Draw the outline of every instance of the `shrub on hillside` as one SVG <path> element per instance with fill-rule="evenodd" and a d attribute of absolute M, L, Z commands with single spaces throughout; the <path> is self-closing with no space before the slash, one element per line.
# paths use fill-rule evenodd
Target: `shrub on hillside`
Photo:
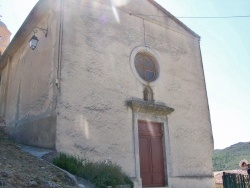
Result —
<path fill-rule="evenodd" d="M 118 185 L 128 185 L 132 188 L 134 187 L 134 185 L 130 178 L 123 172 L 122 171 L 120 167 L 114 164 L 110 163 L 99 162 L 97 163 L 91 162 L 85 159 L 82 159 L 62 153 L 58 156 L 58 157 L 53 160 L 53 163 L 57 166 L 68 171 L 73 174 L 88 180 L 96 185 L 97 187 L 102 188 L 106 188 L 106 186 L 110 186 L 115 187 Z"/>

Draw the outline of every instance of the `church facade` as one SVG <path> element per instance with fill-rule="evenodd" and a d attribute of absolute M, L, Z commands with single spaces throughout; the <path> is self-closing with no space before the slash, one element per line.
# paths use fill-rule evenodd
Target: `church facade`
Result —
<path fill-rule="evenodd" d="M 18 142 L 30 145 L 48 148 L 97 161 L 104 161 L 108 160 L 119 165 L 135 181 L 135 187 L 210 188 L 214 186 L 212 163 L 213 141 L 207 96 L 200 47 L 200 37 L 158 4 L 152 0 L 109 1 L 105 0 L 57 0 L 53 1 L 45 0 L 40 0 L 31 12 L 1 57 L 0 62 L 1 77 L 0 100 L 0 109 L 10 133 Z"/>

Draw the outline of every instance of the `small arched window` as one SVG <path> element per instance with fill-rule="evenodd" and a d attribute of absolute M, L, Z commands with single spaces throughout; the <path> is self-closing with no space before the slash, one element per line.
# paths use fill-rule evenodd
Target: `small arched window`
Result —
<path fill-rule="evenodd" d="M 143 93 L 143 99 L 146 101 L 154 101 L 153 94 L 153 92 L 151 88 L 149 87 L 145 87 Z"/>

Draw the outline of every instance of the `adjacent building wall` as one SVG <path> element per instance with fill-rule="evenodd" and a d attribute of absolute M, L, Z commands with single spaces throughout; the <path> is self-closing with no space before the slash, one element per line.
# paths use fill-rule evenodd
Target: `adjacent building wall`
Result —
<path fill-rule="evenodd" d="M 2 71 L 1 91 L 2 113 L 4 116 L 7 127 L 9 130 L 11 135 L 19 142 L 31 145 L 49 148 L 54 148 L 55 144 L 56 119 L 55 108 L 55 83 L 57 55 L 58 44 L 57 25 L 57 20 L 58 12 L 53 9 L 47 10 L 39 20 L 36 20 L 33 14 L 33 19 L 28 27 L 30 32 L 28 36 L 22 40 L 25 41 L 16 45 L 19 45 L 14 54 L 10 54 L 7 59 L 8 63 L 4 62 L 0 62 L 6 64 Z M 48 35 L 46 38 L 44 33 L 38 29 L 36 35 L 39 40 L 37 47 L 34 51 L 29 48 L 29 40 L 33 34 L 32 28 L 37 27 L 46 29 L 48 25 Z"/>
<path fill-rule="evenodd" d="M 203 71 L 199 45 L 199 39 L 169 18 L 164 16 L 162 12 L 147 1 L 133 0 L 128 5 L 119 7 L 124 11 L 116 9 L 117 15 L 107 1 L 64 1 L 64 7 L 62 57 L 60 91 L 60 97 L 58 103 L 58 109 L 56 146 L 58 150 L 99 161 L 109 160 L 120 165 L 131 177 L 136 177 L 135 140 L 133 132 L 133 122 L 132 111 L 126 104 L 126 100 L 133 98 L 143 98 L 143 85 L 134 74 L 130 65 L 130 57 L 133 50 L 138 47 L 147 47 L 155 56 L 158 61 L 160 70 L 159 77 L 154 84 L 151 84 L 154 94 L 155 101 L 164 103 L 175 110 L 168 118 L 168 130 L 170 149 L 166 155 L 171 163 L 167 165 L 169 184 L 172 188 L 190 187 L 195 188 L 206 188 L 214 187 L 211 158 L 213 149 L 213 140 Z M 160 15 L 158 17 L 144 17 L 140 14 Z"/>
<path fill-rule="evenodd" d="M 5 24 L 1 21 L 0 22 L 0 54 L 1 56 L 8 45 L 10 41 L 11 32 L 10 32 Z"/>

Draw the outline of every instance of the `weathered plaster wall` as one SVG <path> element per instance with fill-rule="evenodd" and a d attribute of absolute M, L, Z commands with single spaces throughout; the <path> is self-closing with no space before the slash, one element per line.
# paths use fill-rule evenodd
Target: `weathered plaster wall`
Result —
<path fill-rule="evenodd" d="M 168 118 L 169 137 L 170 149 L 166 156 L 171 162 L 168 167 L 169 185 L 174 188 L 189 187 L 214 187 L 211 161 L 213 146 L 213 142 L 211 126 L 202 65 L 199 47 L 199 40 L 167 17 L 145 17 L 144 24 L 142 18 L 117 10 L 119 19 L 115 15 L 110 6 L 105 4 L 109 1 L 65 1 L 64 8 L 62 59 L 60 98 L 58 102 L 57 135 L 56 148 L 60 151 L 71 153 L 94 160 L 102 161 L 109 159 L 113 162 L 119 164 L 132 177 L 136 177 L 135 163 L 133 125 L 132 110 L 126 106 L 125 101 L 133 97 L 142 99 L 143 93 L 143 86 L 132 72 L 129 60 L 131 52 L 137 47 L 147 45 L 156 55 L 160 69 L 160 76 L 152 87 L 156 101 L 163 102 L 176 110 Z M 142 14 L 165 15 L 147 1 L 133 0 L 127 6 L 119 7 L 132 13 L 135 11 Z M 145 26 L 145 36 L 143 26 Z"/>
<path fill-rule="evenodd" d="M 12 136 L 19 142 L 32 145 L 50 148 L 54 148 L 55 144 L 56 119 L 55 112 L 55 76 L 56 74 L 55 65 L 57 58 L 57 22 L 57 11 L 47 10 L 49 12 L 40 19 L 34 22 L 31 28 L 35 27 L 46 28 L 48 23 L 48 35 L 45 39 L 44 33 L 38 30 L 36 35 L 39 39 L 37 47 L 34 51 L 29 48 L 29 40 L 34 33 L 30 32 L 30 35 L 26 38 L 24 43 L 20 43 L 18 48 L 14 55 L 10 55 L 7 64 L 2 72 L 1 98 L 2 106 L 2 113 L 5 117 L 6 124 Z"/>

